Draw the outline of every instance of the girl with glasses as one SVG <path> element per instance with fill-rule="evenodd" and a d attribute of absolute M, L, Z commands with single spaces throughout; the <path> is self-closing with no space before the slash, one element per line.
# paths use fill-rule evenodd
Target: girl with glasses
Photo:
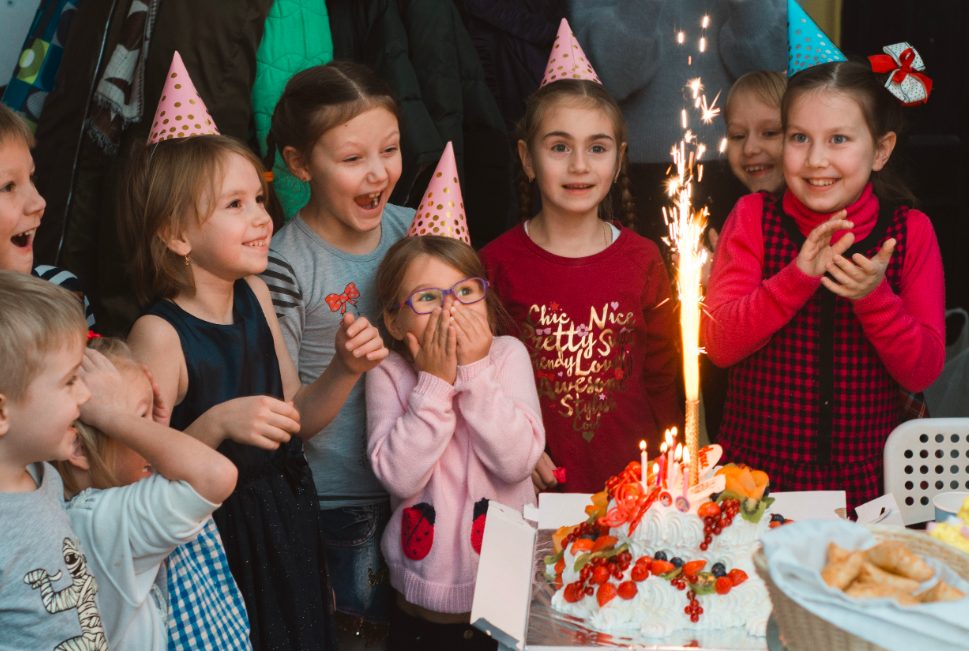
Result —
<path fill-rule="evenodd" d="M 375 474 L 390 494 L 392 513 L 381 547 L 390 569 L 390 584 L 398 591 L 397 608 L 391 610 L 389 649 L 494 649 L 497 643 L 469 626 L 475 579 L 489 499 L 520 510 L 536 501 L 529 477 L 545 446 L 540 407 L 527 351 L 517 338 L 494 336 L 502 311 L 496 295 L 489 290 L 479 258 L 471 247 L 455 239 L 432 235 L 405 238 L 391 247 L 377 271 L 376 288 L 392 351 L 382 364 L 366 374 L 368 452 Z"/>

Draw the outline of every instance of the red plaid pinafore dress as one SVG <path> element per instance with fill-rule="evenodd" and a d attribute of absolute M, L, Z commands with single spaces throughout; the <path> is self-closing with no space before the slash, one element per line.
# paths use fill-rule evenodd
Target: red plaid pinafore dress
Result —
<path fill-rule="evenodd" d="M 838 296 L 821 286 L 801 310 L 758 351 L 732 368 L 724 417 L 717 443 L 723 445 L 725 461 L 742 462 L 768 473 L 772 491 L 846 490 L 849 511 L 883 493 L 883 448 L 888 435 L 901 421 L 898 383 L 891 377 L 866 336 L 849 300 Z M 792 217 L 784 214 L 780 197 L 765 193 L 763 228 L 765 254 L 763 279 L 771 278 L 795 260 L 805 239 Z M 860 252 L 871 259 L 889 237 L 898 242 L 885 275 L 893 291 L 898 294 L 906 250 L 907 207 L 881 210 L 871 235 L 851 247 L 844 257 Z"/>

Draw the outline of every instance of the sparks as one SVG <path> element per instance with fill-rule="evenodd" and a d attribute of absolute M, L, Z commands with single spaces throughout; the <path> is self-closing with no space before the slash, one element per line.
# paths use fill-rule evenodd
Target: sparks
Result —
<path fill-rule="evenodd" d="M 701 37 L 699 44 L 699 49 L 700 53 L 705 52 L 706 45 L 706 41 L 705 37 Z"/>
<path fill-rule="evenodd" d="M 700 78 L 694 78 L 687 82 L 686 87 L 690 89 L 694 100 L 698 100 L 700 92 L 704 89 Z"/>
<path fill-rule="evenodd" d="M 698 107 L 701 109 L 701 119 L 706 124 L 710 124 L 715 117 L 720 114 L 721 109 L 715 106 L 721 92 L 718 92 L 713 101 L 709 106 L 707 105 L 706 96 L 701 96 L 699 101 L 700 103 Z"/>
<path fill-rule="evenodd" d="M 721 140 L 721 142 L 719 148 L 719 153 L 723 153 L 726 151 L 728 142 L 726 137 Z"/>
<path fill-rule="evenodd" d="M 681 112 L 681 116 L 682 126 L 685 130 L 687 127 L 687 114 L 685 109 L 684 108 Z"/>
<path fill-rule="evenodd" d="M 702 28 L 705 29 L 709 26 L 710 19 L 708 15 L 705 15 L 702 20 L 701 25 Z"/>
<path fill-rule="evenodd" d="M 678 44 L 683 44 L 685 39 L 685 35 L 682 31 L 677 34 L 677 40 Z"/>

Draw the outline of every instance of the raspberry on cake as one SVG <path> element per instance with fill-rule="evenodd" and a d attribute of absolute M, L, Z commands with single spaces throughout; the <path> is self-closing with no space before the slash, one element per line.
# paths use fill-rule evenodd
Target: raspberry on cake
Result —
<path fill-rule="evenodd" d="M 558 611 L 585 619 L 590 626 L 603 631 L 636 630 L 647 636 L 662 637 L 683 628 L 706 629 L 744 627 L 750 635 L 764 636 L 771 606 L 764 583 L 754 572 L 752 557 L 764 532 L 785 522 L 783 516 L 770 513 L 769 480 L 766 474 L 740 465 L 728 465 L 718 469 L 709 468 L 698 485 L 723 488 L 718 493 L 691 492 L 689 509 L 684 512 L 657 499 L 663 487 L 641 482 L 639 462 L 632 462 L 623 472 L 607 481 L 606 490 L 593 496 L 587 522 L 559 529 L 553 536 L 554 554 L 545 558 L 548 580 L 556 586 L 551 605 Z"/>

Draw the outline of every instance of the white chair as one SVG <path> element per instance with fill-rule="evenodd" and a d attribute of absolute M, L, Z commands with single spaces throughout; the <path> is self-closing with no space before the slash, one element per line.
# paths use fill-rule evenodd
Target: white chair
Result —
<path fill-rule="evenodd" d="M 908 421 L 896 428 L 887 439 L 884 454 L 884 492 L 893 494 L 900 508 L 902 517 L 906 525 L 924 522 L 934 519 L 933 497 L 939 493 L 956 490 L 969 491 L 969 418 L 927 418 Z"/>

